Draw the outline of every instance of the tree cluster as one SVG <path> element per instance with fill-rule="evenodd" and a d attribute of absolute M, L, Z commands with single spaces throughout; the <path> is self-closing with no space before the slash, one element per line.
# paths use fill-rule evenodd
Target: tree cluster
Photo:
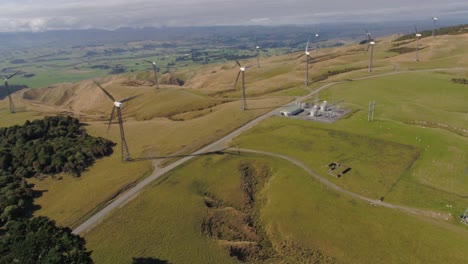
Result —
<path fill-rule="evenodd" d="M 39 217 L 30 219 L 22 219 L 10 223 L 6 228 L 5 233 L 0 239 L 0 263 L 22 263 L 26 264 L 31 263 L 74 263 L 81 264 L 92 263 L 91 252 L 87 251 L 85 245 L 85 240 L 77 235 L 72 234 L 70 228 L 63 228 L 55 226 L 55 222 L 45 217 Z"/>
<path fill-rule="evenodd" d="M 114 143 L 102 138 L 94 138 L 90 136 L 81 128 L 77 119 L 66 116 L 56 116 L 54 117 L 47 117 L 42 120 L 27 121 L 23 126 L 16 126 L 5 128 L 0 128 L 0 263 L 92 263 L 90 252 L 86 250 L 84 239 L 72 233 L 70 229 L 56 226 L 55 222 L 45 217 L 32 218 L 33 198 L 33 191 L 24 178 L 39 174 L 54 174 L 62 172 L 68 172 L 77 176 L 94 162 L 96 158 L 111 154 Z"/>
<path fill-rule="evenodd" d="M 78 177 L 85 169 L 94 163 L 95 159 L 111 154 L 114 143 L 103 138 L 95 138 L 90 136 L 81 128 L 77 119 L 67 116 L 55 116 L 53 117 L 46 117 L 42 120 L 26 121 L 23 126 L 16 126 L 5 128 L 0 128 L 0 170 L 8 172 L 15 176 L 26 177 L 42 174 L 54 174 L 62 172 L 66 172 Z"/>

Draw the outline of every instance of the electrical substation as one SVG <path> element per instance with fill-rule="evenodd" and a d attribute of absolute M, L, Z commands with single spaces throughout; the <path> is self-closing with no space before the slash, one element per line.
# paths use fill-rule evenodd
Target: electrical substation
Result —
<path fill-rule="evenodd" d="M 279 114 L 282 116 L 298 119 L 306 120 L 323 122 L 328 123 L 332 123 L 338 120 L 350 112 L 350 111 L 342 107 L 344 100 L 339 101 L 332 103 L 325 101 L 316 100 L 315 102 L 300 102 L 289 106 L 282 109 Z"/>

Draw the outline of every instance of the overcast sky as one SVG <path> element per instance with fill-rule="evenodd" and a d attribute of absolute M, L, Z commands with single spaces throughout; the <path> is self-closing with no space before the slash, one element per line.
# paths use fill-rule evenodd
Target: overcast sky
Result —
<path fill-rule="evenodd" d="M 219 0 L 79 0 L 72 1 L 62 0 L 0 0 L 0 31 L 40 31 L 58 29 L 83 29 L 90 28 L 113 29 L 121 27 L 174 26 L 246 25 L 314 24 L 337 22 L 366 22 L 412 20 L 431 20 L 432 16 L 440 17 L 441 21 L 445 18 L 468 18 L 468 0 L 325 0 L 321 1 L 313 0 L 239 0 L 235 1 Z"/>

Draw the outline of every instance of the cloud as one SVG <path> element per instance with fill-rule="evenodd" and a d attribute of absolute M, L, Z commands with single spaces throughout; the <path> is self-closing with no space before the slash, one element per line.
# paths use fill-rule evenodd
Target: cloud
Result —
<path fill-rule="evenodd" d="M 442 18 L 450 16 L 466 17 L 468 6 L 468 1 L 448 0 L 444 2 L 433 0 L 425 0 L 424 5 L 418 0 L 356 0 L 352 1 L 338 0 L 330 0 L 318 2 L 317 0 L 259 0 L 255 1 L 247 0 L 181 0 L 177 1 L 157 0 L 137 0 L 133 1 L 123 0 L 77 0 L 73 1 L 53 0 L 4 0 L 2 4 L 2 17 L 0 17 L 0 31 L 39 31 L 55 29 L 74 29 L 97 28 L 114 29 L 120 27 L 171 26 L 235 25 L 259 24 L 263 25 L 323 23 L 345 21 L 353 21 L 366 22 L 383 20 L 396 21 L 404 19 L 425 19 L 434 15 Z"/>

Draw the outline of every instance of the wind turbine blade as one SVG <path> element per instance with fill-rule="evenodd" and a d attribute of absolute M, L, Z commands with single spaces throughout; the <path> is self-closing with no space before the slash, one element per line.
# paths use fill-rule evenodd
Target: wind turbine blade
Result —
<path fill-rule="evenodd" d="M 123 99 L 118 102 L 123 103 L 124 103 L 129 101 L 137 97 L 142 96 L 140 95 L 137 95 L 133 96 Z"/>
<path fill-rule="evenodd" d="M 240 67 L 242 67 L 238 60 L 235 60 L 236 64 Z"/>
<path fill-rule="evenodd" d="M 18 71 L 13 74 L 5 78 L 7 79 L 7 80 L 11 78 L 20 72 L 21 71 Z"/>
<path fill-rule="evenodd" d="M 95 82 L 95 83 L 108 97 L 114 102 L 116 101 L 114 97 L 102 87 L 99 83 Z"/>
<path fill-rule="evenodd" d="M 366 53 L 367 53 L 371 45 L 369 43 L 366 49 Z"/>
<path fill-rule="evenodd" d="M 237 83 L 239 79 L 241 72 L 242 71 L 239 71 L 235 82 L 234 89 L 237 85 Z"/>
<path fill-rule="evenodd" d="M 148 60 L 143 60 L 143 61 L 148 63 L 152 64 L 154 63 Z"/>
<path fill-rule="evenodd" d="M 306 49 L 305 51 L 308 52 L 309 45 L 310 39 L 310 37 L 309 37 L 307 42 Z"/>
<path fill-rule="evenodd" d="M 117 106 L 114 106 L 111 112 L 111 113 L 107 129 L 107 135 L 109 132 L 110 128 L 114 115 L 116 107 Z"/>
<path fill-rule="evenodd" d="M 367 38 L 367 40 L 369 43 L 372 39 L 371 38 L 371 34 L 366 28 L 365 30 Z"/>
<path fill-rule="evenodd" d="M 251 68 L 252 67 L 256 65 L 248 65 L 250 66 L 246 66 L 245 69 Z"/>
<path fill-rule="evenodd" d="M 418 33 L 418 29 L 417 29 L 416 25 L 414 25 L 415 33 L 417 34 Z"/>
<path fill-rule="evenodd" d="M 256 49 L 259 49 L 256 47 L 259 47 L 258 41 L 256 36 L 255 35 Z"/>

